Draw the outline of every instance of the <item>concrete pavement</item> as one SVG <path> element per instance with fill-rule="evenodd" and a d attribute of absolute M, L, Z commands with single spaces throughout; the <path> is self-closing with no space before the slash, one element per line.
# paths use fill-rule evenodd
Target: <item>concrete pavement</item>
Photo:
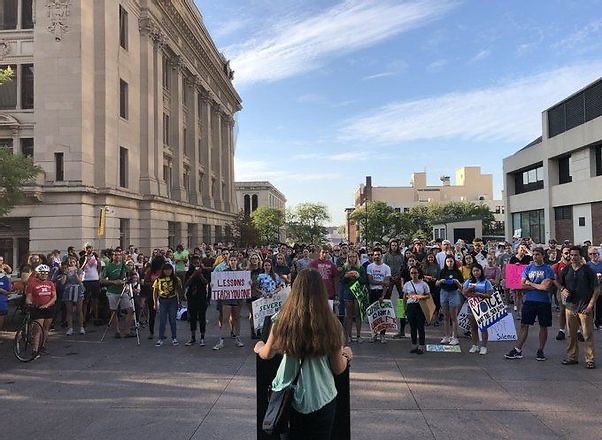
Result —
<path fill-rule="evenodd" d="M 216 352 L 211 349 L 216 340 L 215 315 L 211 312 L 207 347 L 183 347 L 188 336 L 187 323 L 179 322 L 179 348 L 167 343 L 159 348 L 143 334 L 142 346 L 137 347 L 134 339 L 108 339 L 98 343 L 104 327 L 90 327 L 87 335 L 66 337 L 61 333 L 52 335 L 49 346 L 50 354 L 28 364 L 19 363 L 12 354 L 11 332 L 0 333 L 0 412 L 3 421 L 0 438 L 13 439 L 37 438 L 52 439 L 196 439 L 255 439 L 255 359 L 246 325 L 243 331 L 245 348 L 236 348 L 229 338 L 223 350 Z M 544 439 L 572 438 L 589 439 L 600 438 L 600 428 L 602 368 L 586 371 L 582 360 L 577 366 L 561 366 L 565 344 L 554 339 L 557 327 L 551 330 L 546 352 L 549 360 L 541 363 L 535 360 L 537 330 L 532 332 L 524 349 L 525 359 L 513 361 L 505 360 L 502 355 L 512 347 L 512 342 L 492 342 L 487 356 L 468 354 L 469 340 L 461 339 L 462 353 L 427 353 L 421 356 L 409 354 L 409 340 L 393 340 L 385 344 L 355 344 L 351 380 L 353 439 L 479 439 L 483 438 Z M 429 327 L 427 337 L 431 343 L 438 343 L 440 331 Z M 596 348 L 600 354 L 602 332 L 596 332 Z"/>

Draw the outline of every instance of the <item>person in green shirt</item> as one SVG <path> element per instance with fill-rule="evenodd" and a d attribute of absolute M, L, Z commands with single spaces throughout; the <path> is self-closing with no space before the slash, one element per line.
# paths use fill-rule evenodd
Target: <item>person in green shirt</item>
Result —
<path fill-rule="evenodd" d="M 352 356 L 351 348 L 343 346 L 343 334 L 340 322 L 329 307 L 326 292 L 320 273 L 314 269 L 305 269 L 299 272 L 291 291 L 281 310 L 272 317 L 273 324 L 267 342 L 259 341 L 253 350 L 263 359 L 270 359 L 279 352 L 284 355 L 277 373 L 272 383 L 272 390 L 277 391 L 283 390 L 293 383 L 299 372 L 299 378 L 293 395 L 289 420 L 289 439 L 331 438 L 334 420 L 337 394 L 334 377 L 345 371 Z"/>
<path fill-rule="evenodd" d="M 115 331 L 115 338 L 122 338 L 117 313 L 118 307 L 127 312 L 125 323 L 125 337 L 136 337 L 136 333 L 131 331 L 133 320 L 133 315 L 132 300 L 128 294 L 121 295 L 125 281 L 127 269 L 123 261 L 121 252 L 114 251 L 112 256 L 112 260 L 105 265 L 101 277 L 101 283 L 107 287 L 106 293 L 109 305 L 111 311 L 112 325 Z"/>
<path fill-rule="evenodd" d="M 179 244 L 176 248 L 176 251 L 173 255 L 173 260 L 175 264 L 175 269 L 176 275 L 180 281 L 182 285 L 184 285 L 185 277 L 188 267 L 190 253 L 188 249 L 184 249 L 183 245 Z"/>

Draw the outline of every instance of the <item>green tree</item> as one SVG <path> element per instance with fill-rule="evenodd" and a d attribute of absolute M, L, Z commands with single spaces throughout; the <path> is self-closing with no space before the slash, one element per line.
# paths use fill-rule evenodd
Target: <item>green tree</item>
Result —
<path fill-rule="evenodd" d="M 24 194 L 23 187 L 42 170 L 38 167 L 34 165 L 32 159 L 19 155 L 13 155 L 11 151 L 5 148 L 0 148 L 0 217 L 4 216 L 10 212 L 23 198 Z"/>
<path fill-rule="evenodd" d="M 245 215 L 242 209 L 231 224 L 232 238 L 236 244 L 242 247 L 254 246 L 259 243 L 259 238 L 257 230 L 250 216 Z"/>
<path fill-rule="evenodd" d="M 8 81 L 12 80 L 14 75 L 14 71 L 13 71 L 10 67 L 10 66 L 5 69 L 0 69 L 0 85 L 1 85 Z"/>
<path fill-rule="evenodd" d="M 393 223 L 393 218 L 395 213 L 393 208 L 381 201 L 369 202 L 363 207 L 357 209 L 351 214 L 350 219 L 358 224 L 360 229 L 360 234 L 362 241 L 367 241 L 370 243 L 383 241 L 383 237 L 390 238 L 395 231 Z"/>
<path fill-rule="evenodd" d="M 288 213 L 287 218 L 287 236 L 289 240 L 299 243 L 314 244 L 322 243 L 327 235 L 327 230 L 324 223 L 330 220 L 330 218 L 327 207 L 323 204 L 311 203 L 302 203 Z"/>
<path fill-rule="evenodd" d="M 267 244 L 274 243 L 279 241 L 280 233 L 285 224 L 285 216 L 283 211 L 277 208 L 265 207 L 260 207 L 251 214 L 251 220 L 257 232 L 259 240 L 261 244 Z"/>

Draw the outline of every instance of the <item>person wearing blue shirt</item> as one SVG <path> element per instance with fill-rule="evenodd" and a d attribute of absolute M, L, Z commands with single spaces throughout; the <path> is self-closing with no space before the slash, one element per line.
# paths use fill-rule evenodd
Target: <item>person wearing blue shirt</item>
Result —
<path fill-rule="evenodd" d="M 5 273 L 0 266 L 0 331 L 2 330 L 4 323 L 5 317 L 8 313 L 8 296 L 11 290 L 11 284 L 10 277 Z"/>
<path fill-rule="evenodd" d="M 466 297 L 476 297 L 482 299 L 486 299 L 491 298 L 493 291 L 493 285 L 485 276 L 483 268 L 479 263 L 475 263 L 471 269 L 471 277 L 464 282 L 462 294 Z M 478 352 L 481 356 L 487 354 L 488 332 L 485 330 L 481 331 L 482 346 L 478 347 L 478 333 L 479 329 L 475 318 L 472 314 L 469 314 L 469 319 L 471 326 L 471 332 L 472 346 L 469 352 L 473 354 Z"/>
<path fill-rule="evenodd" d="M 548 329 L 552 324 L 552 318 L 551 303 L 549 295 L 549 290 L 555 277 L 552 268 L 548 265 L 544 263 L 545 252 L 542 247 L 536 247 L 533 251 L 533 262 L 528 265 L 524 270 L 521 279 L 522 288 L 524 291 L 524 302 L 522 310 L 521 323 L 521 328 L 516 347 L 512 349 L 509 353 L 505 355 L 505 359 L 520 359 L 523 357 L 522 352 L 522 348 L 528 336 L 529 326 L 533 325 L 536 317 L 540 325 L 539 338 L 539 348 L 536 355 L 536 360 L 541 361 L 546 361 L 544 349 L 548 334 Z"/>

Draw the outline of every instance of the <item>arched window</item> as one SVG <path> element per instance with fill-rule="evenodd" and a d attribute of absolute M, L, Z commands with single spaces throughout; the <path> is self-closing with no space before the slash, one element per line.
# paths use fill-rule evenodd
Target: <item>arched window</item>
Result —
<path fill-rule="evenodd" d="M 244 197 L 244 214 L 247 216 L 249 216 L 251 212 L 251 203 L 249 194 L 245 194 Z"/>
<path fill-rule="evenodd" d="M 253 194 L 251 200 L 251 211 L 254 212 L 258 207 L 258 196 L 255 194 Z"/>

